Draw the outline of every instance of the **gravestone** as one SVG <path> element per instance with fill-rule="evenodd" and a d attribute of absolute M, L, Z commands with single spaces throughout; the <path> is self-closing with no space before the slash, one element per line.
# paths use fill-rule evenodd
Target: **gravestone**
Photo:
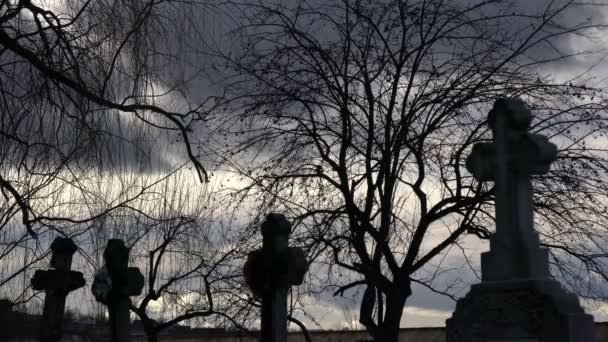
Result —
<path fill-rule="evenodd" d="M 261 229 L 263 237 L 263 249 L 251 252 L 244 266 L 244 273 L 246 281 L 255 296 L 262 299 L 260 342 L 285 342 L 287 337 L 287 293 L 290 286 L 301 284 L 308 267 L 303 249 L 294 247 L 288 247 L 288 238 L 291 231 L 291 225 L 283 215 L 272 213 L 267 215 L 266 219 L 263 223 Z"/>
<path fill-rule="evenodd" d="M 81 272 L 71 271 L 72 257 L 77 248 L 72 239 L 57 237 L 51 245 L 52 254 L 51 265 L 53 269 L 47 270 L 37 270 L 31 280 L 31 283 L 34 290 L 45 291 L 45 299 L 40 328 L 40 341 L 59 341 L 62 334 L 62 324 L 64 313 L 66 296 L 71 292 L 85 285 L 85 280 Z"/>
<path fill-rule="evenodd" d="M 126 342 L 130 341 L 130 296 L 135 296 L 140 294 L 143 288 L 144 282 L 143 276 L 137 267 L 128 267 L 129 250 L 120 239 L 110 239 L 104 252 L 105 267 L 96 274 L 92 287 L 92 291 L 97 301 L 107 305 L 110 319 L 112 342 Z"/>
<path fill-rule="evenodd" d="M 534 231 L 531 175 L 548 173 L 551 163 L 557 158 L 557 148 L 542 135 L 529 133 L 528 128 L 532 119 L 531 113 L 523 101 L 513 98 L 497 99 L 487 121 L 493 133 L 493 141 L 489 143 L 479 143 L 474 146 L 466 164 L 467 168 L 478 181 L 495 181 L 496 214 L 496 233 L 490 238 L 490 251 L 481 254 L 482 283 L 472 285 L 470 292 L 458 302 L 451 318 L 446 321 L 447 342 L 534 341 L 573 342 L 591 342 L 595 340 L 593 317 L 584 313 L 576 295 L 569 293 L 557 282 L 550 278 L 547 250 L 539 246 L 538 234 Z"/>

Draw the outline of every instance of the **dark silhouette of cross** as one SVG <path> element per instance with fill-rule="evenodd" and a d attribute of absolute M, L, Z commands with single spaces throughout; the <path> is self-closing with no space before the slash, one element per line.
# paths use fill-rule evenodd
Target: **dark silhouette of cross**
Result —
<path fill-rule="evenodd" d="M 112 339 L 113 342 L 126 342 L 130 341 L 130 318 L 129 314 L 130 300 L 129 296 L 135 296 L 140 294 L 143 288 L 144 280 L 143 276 L 137 267 L 128 267 L 129 250 L 120 239 L 110 239 L 104 252 L 105 267 L 111 284 L 107 292 L 98 290 L 102 286 L 102 279 L 96 277 L 92 286 L 92 290 L 97 300 L 102 303 L 108 306 L 111 327 Z"/>
<path fill-rule="evenodd" d="M 260 340 L 266 342 L 285 342 L 287 334 L 287 292 L 290 286 L 301 284 L 308 267 L 304 252 L 301 248 L 293 247 L 288 247 L 288 238 L 291 231 L 291 225 L 287 220 L 284 215 L 271 213 L 262 224 L 263 245 L 262 249 L 251 252 L 244 267 L 244 272 L 247 283 L 254 294 L 262 299 L 261 335 Z"/>
<path fill-rule="evenodd" d="M 34 290 L 44 290 L 46 294 L 40 330 L 40 341 L 59 341 L 62 334 L 62 322 L 64 314 L 66 296 L 71 292 L 85 285 L 85 280 L 81 272 L 71 271 L 72 257 L 77 248 L 72 239 L 57 237 L 51 245 L 52 254 L 51 265 L 53 269 L 47 270 L 37 270 L 31 280 L 31 283 Z"/>

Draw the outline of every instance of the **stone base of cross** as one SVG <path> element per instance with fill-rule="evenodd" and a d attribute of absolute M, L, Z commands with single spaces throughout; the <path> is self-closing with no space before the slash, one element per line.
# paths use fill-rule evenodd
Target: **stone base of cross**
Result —
<path fill-rule="evenodd" d="M 260 340 L 266 342 L 285 342 L 287 334 L 287 291 L 290 286 L 302 284 L 308 265 L 302 248 L 288 247 L 288 238 L 291 231 L 291 225 L 283 215 L 270 213 L 262 225 L 263 248 L 250 253 L 244 266 L 245 281 L 255 296 L 262 299 L 261 336 Z"/>
<path fill-rule="evenodd" d="M 468 294 L 457 302 L 456 308 L 451 318 L 446 321 L 446 342 L 486 342 L 490 340 L 503 341 L 519 341 L 523 340 L 561 342 L 596 342 L 593 318 L 582 310 L 577 296 L 564 290 L 558 282 L 550 279 L 516 279 L 512 280 L 485 282 L 472 285 Z"/>

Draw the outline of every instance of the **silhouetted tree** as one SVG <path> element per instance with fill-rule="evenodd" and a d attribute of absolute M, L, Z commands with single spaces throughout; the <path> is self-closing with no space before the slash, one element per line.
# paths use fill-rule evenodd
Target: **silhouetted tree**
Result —
<path fill-rule="evenodd" d="M 133 227 L 133 233 L 130 238 L 132 250 L 138 255 L 137 259 L 145 278 L 145 285 L 143 293 L 131 306 L 131 310 L 139 316 L 149 341 L 157 341 L 161 331 L 183 322 L 190 322 L 196 319 L 201 320 L 207 325 L 233 327 L 241 327 L 238 310 L 248 302 L 231 299 L 231 289 L 234 293 L 235 279 L 242 278 L 240 263 L 236 250 L 239 244 L 238 236 L 232 236 L 228 229 L 229 221 L 215 199 L 210 187 L 200 188 L 192 188 L 188 181 L 187 173 L 182 172 L 159 186 L 155 196 L 142 199 L 140 207 L 122 214 L 118 224 Z"/>
<path fill-rule="evenodd" d="M 217 114 L 216 143 L 223 148 L 219 156 L 245 179 L 228 189 L 264 212 L 269 208 L 286 211 L 296 219 L 295 240 L 308 247 L 308 255 L 326 275 L 336 295 L 357 287 L 363 287 L 359 319 L 376 341 L 397 341 L 403 309 L 415 283 L 450 296 L 451 291 L 433 283 L 449 248 L 462 242 L 468 233 L 487 240 L 493 228 L 493 184 L 478 184 L 463 166 L 473 143 L 491 138 L 485 120 L 495 98 L 515 95 L 527 101 L 535 115 L 531 131 L 544 133 L 560 146 L 559 158 L 549 175 L 534 178 L 537 228 L 559 271 L 569 272 L 578 260 L 586 267 L 587 279 L 607 276 L 604 264 L 607 225 L 606 94 L 586 70 L 563 77 L 552 76 L 548 71 L 572 60 L 593 55 L 591 50 L 573 50 L 563 45 L 566 38 L 589 42 L 603 31 L 593 5 L 563 0 L 528 3 L 511 1 L 445 1 L 437 0 L 369 1 L 357 0 L 327 1 L 304 0 L 289 2 L 260 1 L 253 4 L 229 4 L 242 20 L 242 26 L 234 32 L 238 45 L 229 53 L 222 53 L 229 74 L 224 81 L 228 89 L 227 110 Z M 442 240 L 429 246 L 425 244 L 432 229 L 443 233 Z M 571 284 L 582 294 L 604 299 L 605 294 Z"/>
<path fill-rule="evenodd" d="M 186 155 L 194 165 L 200 180 L 207 180 L 207 174 L 191 145 L 190 135 L 194 126 L 205 118 L 204 102 L 186 98 L 188 80 L 182 78 L 180 57 L 187 34 L 180 25 L 188 21 L 165 22 L 167 17 L 179 17 L 190 4 L 179 5 L 153 1 L 57 1 L 0 1 L 0 193 L 0 256 L 1 262 L 0 289 L 20 281 L 17 291 L 25 290 L 28 278 L 24 272 L 47 256 L 46 243 L 38 237 L 51 231 L 69 235 L 116 208 L 123 207 L 146 190 L 145 184 L 141 193 L 124 191 L 122 196 L 100 200 L 100 183 L 125 183 L 131 174 L 166 168 L 162 166 L 162 153 L 154 143 L 181 141 Z M 22 296 L 16 292 L 12 297 L 25 299 L 27 291 Z M 181 39 L 167 39 L 172 35 Z"/>

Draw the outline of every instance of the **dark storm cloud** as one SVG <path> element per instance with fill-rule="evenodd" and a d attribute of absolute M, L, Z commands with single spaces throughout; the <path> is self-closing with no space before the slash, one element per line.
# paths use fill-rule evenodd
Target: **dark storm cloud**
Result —
<path fill-rule="evenodd" d="M 83 162 L 90 167 L 101 171 L 134 172 L 144 173 L 169 171 L 171 162 L 167 158 L 173 152 L 169 147 L 176 142 L 170 139 L 176 139 L 176 134 L 169 134 L 147 127 L 145 123 L 133 118 L 128 117 L 133 114 L 129 113 L 125 115 L 109 115 L 115 118 L 107 122 L 96 132 L 91 130 L 91 136 L 84 138 L 89 147 L 89 151 L 94 153 L 83 154 L 81 158 L 74 162 Z"/>
<path fill-rule="evenodd" d="M 2 107 L 2 123 L 0 139 L 2 143 L 1 153 L 3 160 L 15 166 L 20 165 L 37 170 L 60 167 L 65 164 L 101 171 L 118 171 L 148 172 L 167 167 L 164 152 L 169 143 L 168 138 L 141 123 L 128 118 L 130 114 L 124 115 L 101 109 L 89 112 L 64 106 L 56 107 L 51 105 L 51 101 L 32 98 L 23 103 L 13 102 Z"/>
<path fill-rule="evenodd" d="M 551 4 L 547 13 L 557 10 L 566 1 L 537 0 L 533 1 L 521 0 L 522 1 L 499 2 L 500 6 L 486 7 L 483 12 L 473 14 L 473 16 L 488 16 L 500 13 L 507 14 L 518 13 L 522 15 L 497 21 L 495 26 L 484 27 L 490 36 L 492 32 L 508 36 L 521 35 L 522 31 L 529 31 L 538 25 L 538 20 L 530 17 L 544 14 L 549 4 Z M 550 60 L 565 54 L 576 53 L 579 47 L 578 43 L 585 38 L 574 35 L 558 35 L 548 40 L 547 43 L 538 45 L 526 52 L 527 57 L 531 60 Z M 607 6 L 576 5 L 555 17 L 555 24 L 559 24 L 569 27 L 576 27 L 582 25 L 603 24 L 606 20 Z M 449 311 L 454 309 L 455 302 L 447 297 L 433 292 L 422 285 L 413 284 L 413 294 L 407 302 L 407 305 L 423 308 Z M 438 283 L 448 283 L 458 276 L 467 284 L 478 282 L 472 271 L 463 268 L 456 274 L 452 272 L 438 278 Z M 341 300 L 335 297 L 330 293 L 321 293 L 317 299 L 324 305 L 338 307 Z M 559 67 L 575 66 L 584 62 L 577 59 L 567 59 L 559 61 Z M 548 26 L 539 33 L 539 37 L 550 35 L 559 29 L 553 26 Z M 319 39 L 325 41 L 331 41 L 332 37 L 327 36 L 329 31 L 319 31 L 318 35 Z M 479 3 L 479 1 L 457 0 L 461 6 Z M 466 285 L 455 294 L 461 297 L 467 293 L 468 288 Z M 297 1 L 280 1 L 285 6 L 295 5 Z M 211 88 L 200 87 L 200 93 L 210 93 Z M 358 301 L 362 291 L 353 297 Z M 459 6 L 455 2 L 449 1 L 450 6 Z M 476 43 L 472 40 L 468 42 L 471 46 Z M 214 75 L 221 78 L 221 71 Z M 227 20 L 225 24 L 230 25 L 231 21 Z M 224 42 L 226 49 L 230 46 Z M 443 289 L 439 284 L 437 289 Z M 235 38 L 232 36 L 225 36 L 229 38 Z"/>
<path fill-rule="evenodd" d="M 221 86 L 216 81 L 223 79 L 225 75 L 223 67 L 215 56 L 215 50 L 233 50 L 237 52 L 236 37 L 227 33 L 239 25 L 233 13 L 196 6 L 188 13 L 182 13 L 180 29 L 166 32 L 155 42 L 164 50 L 177 57 L 176 62 L 168 65 L 162 69 L 162 79 L 166 85 L 175 84 L 188 80 L 178 89 L 184 98 L 194 106 L 210 96 L 222 94 Z M 80 150 L 75 161 L 104 170 L 138 170 L 143 173 L 166 169 L 172 156 L 183 156 L 183 146 L 168 146 L 180 137 L 173 134 L 161 135 L 158 131 L 142 128 L 141 123 L 135 124 L 126 118 L 131 114 L 121 116 L 114 113 L 97 113 L 94 115 L 105 115 L 109 118 L 98 126 L 99 132 L 82 130 L 76 125 L 69 127 L 59 136 L 55 136 L 66 148 Z M 413 284 L 413 294 L 407 302 L 408 306 L 449 311 L 454 309 L 454 302 L 448 298 L 435 293 L 420 285 Z M 558 18 L 566 25 L 574 25 L 590 18 L 593 23 L 605 20 L 606 7 L 576 6 Z M 556 56 L 556 51 L 573 49 L 576 44 L 575 38 L 560 35 L 552 41 L 552 45 L 543 45 L 530 51 L 530 57 L 534 59 L 549 59 Z M 549 0 L 526 1 L 512 1 L 513 11 L 520 10 L 527 13 L 537 13 Z M 493 28 L 515 34 L 528 26 L 530 22 L 524 18 L 514 18 Z M 339 308 L 350 303 L 351 299 L 342 300 L 325 291 L 317 297 L 323 305 Z M 205 125 L 198 125 L 191 135 L 194 143 L 204 143 L 206 137 L 213 134 Z M 477 281 L 472 272 L 464 271 L 461 277 L 473 283 Z M 456 276 L 452 273 L 447 273 L 444 280 L 448 282 Z M 361 292 L 354 296 L 357 311 Z M 286 5 L 297 3 L 293 0 L 281 2 Z M 472 1 L 458 0 L 463 4 L 470 4 Z M 569 60 L 564 63 L 580 63 L 574 60 Z M 56 127 L 49 122 L 46 127 Z M 458 293 L 462 296 L 467 290 Z"/>
<path fill-rule="evenodd" d="M 155 39 L 151 39 L 149 49 L 160 56 L 169 56 L 169 62 L 156 65 L 158 80 L 168 88 L 173 88 L 179 97 L 192 108 L 205 101 L 210 96 L 217 96 L 223 93 L 221 81 L 230 74 L 218 54 L 240 54 L 240 37 L 233 30 L 243 24 L 239 11 L 242 7 L 212 1 L 202 4 L 158 5 L 157 10 L 160 18 L 174 18 L 174 22 L 168 23 L 160 19 L 151 21 L 150 30 Z M 183 156 L 184 149 L 177 146 L 166 149 L 162 147 L 180 138 L 175 135 L 160 136 L 158 132 L 142 132 L 141 128 L 126 122 L 124 118 L 112 119 L 111 115 L 104 128 L 106 134 L 83 134 L 74 142 L 78 144 L 89 143 L 92 149 L 98 149 L 97 161 L 90 155 L 82 154 L 82 158 L 94 164 L 99 161 L 102 169 L 122 168 L 147 170 L 162 169 L 167 166 L 166 159 L 175 154 Z M 531 15 L 541 14 L 548 8 L 555 10 L 567 1 L 536 0 L 532 1 L 499 1 L 495 5 L 483 6 L 481 10 L 470 15 L 474 17 L 516 13 Z M 586 23 L 600 23 L 604 21 L 608 6 L 593 6 L 584 4 L 573 6 L 556 17 L 557 21 L 568 27 Z M 550 44 L 542 44 L 528 51 L 528 56 L 533 59 L 550 59 L 563 52 L 572 52 L 577 40 L 571 36 L 561 35 L 552 39 Z M 506 18 L 484 29 L 503 33 L 508 37 L 529 29 L 536 21 L 524 16 Z M 195 125 L 191 138 L 194 145 L 208 146 L 205 139 L 214 134 L 205 124 Z M 471 7 L 482 1 L 459 0 L 444 3 L 446 6 Z M 279 4 L 285 8 L 295 8 L 301 1 L 289 0 L 285 1 L 262 1 L 266 4 Z M 317 31 L 318 38 L 323 41 L 332 41 L 329 30 Z M 325 6 L 340 1 L 330 2 L 308 2 Z M 560 63 L 581 63 L 571 59 Z M 551 33 L 552 27 L 546 27 L 546 34 Z"/>
<path fill-rule="evenodd" d="M 94 10 L 83 14 L 66 31 L 48 30 L 46 38 L 34 33 L 30 40 L 18 39 L 19 44 L 34 51 L 36 56 L 70 76 L 73 70 L 78 71 L 78 77 L 90 91 L 119 104 L 162 102 L 162 98 L 170 97 L 178 102 L 158 105 L 164 110 L 186 112 L 195 107 L 212 91 L 205 82 L 206 77 L 202 72 L 208 65 L 203 58 L 205 42 L 199 32 L 205 29 L 211 32 L 210 26 L 191 25 L 202 21 L 200 15 L 211 18 L 206 6 L 190 4 L 157 4 L 149 13 L 149 18 L 136 39 L 121 39 L 130 32 L 129 10 L 137 11 L 136 7 L 112 9 L 105 3 L 92 2 L 88 8 Z M 104 171 L 109 170 L 144 172 L 166 170 L 172 159 L 183 159 L 185 149 L 182 137 L 175 131 L 164 131 L 135 118 L 135 113 L 118 113 L 88 103 L 81 95 L 63 84 L 46 76 L 27 62 L 19 63 L 25 59 L 6 51 L 0 58 L 3 66 L 0 71 L 0 89 L 4 96 L 1 100 L 3 144 L 5 165 L 27 162 L 43 167 L 45 163 L 54 167 L 66 162 Z M 45 55 L 46 40 L 59 41 L 59 35 L 78 34 L 78 30 L 84 30 L 85 39 L 76 39 L 69 44 L 83 43 L 76 50 L 84 52 L 77 57 L 63 59 L 62 54 L 71 55 L 62 44 Z M 14 26 L 14 36 L 38 31 L 30 12 L 23 10 L 23 17 Z M 48 8 L 61 14 L 61 18 L 67 18 L 79 11 L 83 3 L 66 1 L 55 4 Z M 151 123 L 176 129 L 175 124 L 150 117 L 140 111 Z M 120 52 L 112 67 L 116 66 L 111 77 L 107 74 L 111 59 L 121 45 Z M 101 47 L 96 44 L 98 33 L 102 40 L 107 35 L 109 41 Z M 206 133 L 199 124 L 192 135 L 196 137 Z M 103 19 L 105 14 L 116 12 L 116 18 Z M 170 91 L 170 96 L 156 97 Z M 94 28 L 86 32 L 89 24 Z M 98 4 L 103 11 L 96 11 Z M 182 124 L 190 124 L 187 118 Z M 41 6 L 49 5 L 42 1 Z M 142 96 L 149 97 L 142 101 Z"/>
<path fill-rule="evenodd" d="M 542 37 L 548 37 L 545 42 L 534 46 L 526 51 L 525 55 L 532 60 L 546 60 L 559 59 L 556 63 L 563 65 L 582 63 L 576 59 L 561 59 L 565 55 L 571 55 L 586 51 L 576 44 L 586 40 L 582 35 L 590 32 L 586 29 L 579 30 L 580 28 L 605 24 L 608 7 L 595 4 L 590 1 L 583 1 L 568 5 L 572 1 L 564 0 L 535 0 L 533 1 L 509 1 L 507 6 L 495 11 L 490 10 L 487 15 L 504 14 L 502 15 L 519 14 L 515 17 L 511 17 L 504 21 L 498 21 L 498 25 L 492 27 L 497 33 L 504 32 L 505 36 L 515 36 L 523 32 L 531 32 L 538 30 L 531 40 L 529 44 Z M 574 30 L 567 34 L 557 34 L 557 32 Z M 548 22 L 541 27 L 543 20 Z"/>
<path fill-rule="evenodd" d="M 240 32 L 234 30 L 244 24 L 240 11 L 244 7 L 218 3 L 202 5 L 172 7 L 167 14 L 179 19 L 173 26 L 159 34 L 155 49 L 164 54 L 170 55 L 175 62 L 167 65 L 160 70 L 162 81 L 168 85 L 183 84 L 177 89 L 188 103 L 195 105 L 203 102 L 211 96 L 220 96 L 223 92 L 223 84 L 231 82 L 225 79 L 233 74 L 219 55 L 224 54 L 234 56 L 247 52 L 242 50 Z M 472 12 L 469 16 L 476 18 L 500 14 L 507 15 L 504 19 L 493 21 L 493 25 L 488 25 L 483 27 L 491 37 L 500 33 L 506 37 L 523 36 L 522 32 L 530 32 L 539 21 L 530 17 L 542 14 L 549 8 L 548 14 L 556 10 L 567 1 L 536 0 L 532 1 L 519 0 L 517 1 L 499 1 L 495 5 L 483 6 L 481 10 Z M 578 47 L 577 43 L 580 38 L 570 35 L 558 35 L 546 42 L 527 50 L 526 55 L 529 60 L 551 60 L 564 53 L 574 53 Z M 599 24 L 605 22 L 608 6 L 574 5 L 556 17 L 556 23 L 571 27 L 590 23 Z M 206 148 L 210 147 L 206 140 L 215 133 L 205 125 L 198 125 L 190 136 L 193 142 Z M 471 7 L 482 1 L 458 0 L 446 2 L 444 6 Z M 263 1 L 264 4 L 279 4 L 284 8 L 295 8 L 303 1 L 289 0 L 287 1 Z M 332 30 L 318 30 L 316 34 L 318 40 L 328 42 L 338 38 L 331 36 Z M 577 59 L 567 59 L 553 62 L 561 68 L 577 65 L 583 62 Z M 547 26 L 538 36 L 548 35 L 556 31 L 555 27 Z M 478 43 L 472 40 L 464 43 L 470 45 L 460 47 L 464 51 Z M 307 2 L 327 6 L 338 1 L 326 2 Z M 216 117 L 221 118 L 221 109 L 215 109 Z M 518 13 L 522 15 L 512 17 L 511 13 Z"/>

